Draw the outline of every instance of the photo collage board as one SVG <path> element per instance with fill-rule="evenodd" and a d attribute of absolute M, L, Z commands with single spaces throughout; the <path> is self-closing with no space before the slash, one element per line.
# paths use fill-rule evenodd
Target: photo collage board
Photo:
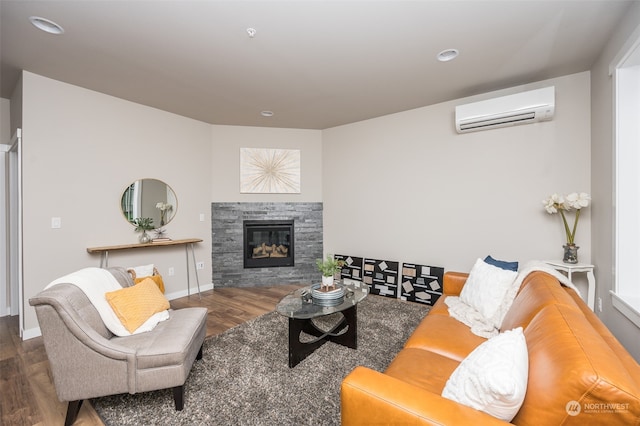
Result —
<path fill-rule="evenodd" d="M 406 263 L 402 263 L 402 270 L 399 262 L 395 261 L 376 259 L 354 256 L 335 254 L 334 258 L 345 262 L 340 272 L 340 278 L 346 283 L 355 281 L 365 283 L 369 288 L 370 293 L 382 296 L 395 298 L 429 305 L 433 305 L 442 294 L 442 286 L 444 271 L 441 267 Z"/>
<path fill-rule="evenodd" d="M 402 278 L 400 288 L 400 299 L 432 305 L 439 299 L 442 294 L 442 285 L 444 272 L 444 268 L 431 266 L 403 263 L 402 270 Z"/>

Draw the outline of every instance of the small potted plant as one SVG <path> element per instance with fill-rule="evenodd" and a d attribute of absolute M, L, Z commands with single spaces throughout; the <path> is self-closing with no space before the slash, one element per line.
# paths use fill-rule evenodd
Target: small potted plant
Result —
<path fill-rule="evenodd" d="M 151 241 L 151 237 L 145 232 L 154 229 L 153 222 L 153 218 L 135 218 L 132 222 L 136 227 L 134 231 L 137 232 L 142 232 L 139 238 L 139 242 L 143 244 L 149 243 Z"/>
<path fill-rule="evenodd" d="M 317 259 L 316 262 L 317 269 L 322 273 L 322 287 L 328 287 L 330 288 L 334 286 L 334 278 L 335 274 L 339 272 L 344 265 L 345 264 L 343 260 L 334 259 L 333 255 L 327 254 L 326 258 L 324 261 L 321 259 Z"/>

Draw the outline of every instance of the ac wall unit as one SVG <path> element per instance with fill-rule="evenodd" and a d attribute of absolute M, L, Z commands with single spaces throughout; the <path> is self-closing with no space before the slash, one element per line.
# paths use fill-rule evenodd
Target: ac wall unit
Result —
<path fill-rule="evenodd" d="M 551 120 L 554 116 L 555 106 L 555 86 L 515 94 L 457 106 L 455 110 L 455 121 L 457 133 L 463 133 L 496 128 Z"/>

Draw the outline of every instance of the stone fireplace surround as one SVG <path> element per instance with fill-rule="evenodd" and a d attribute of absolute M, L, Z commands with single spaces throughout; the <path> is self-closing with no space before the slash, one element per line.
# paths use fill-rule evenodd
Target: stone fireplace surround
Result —
<path fill-rule="evenodd" d="M 215 287 L 231 287 L 270 286 L 289 283 L 297 283 L 310 284 L 321 279 L 314 262 L 323 257 L 323 239 L 322 202 L 232 202 L 230 203 L 212 203 L 211 209 L 212 225 L 212 281 Z M 295 236 L 295 267 L 255 268 L 245 269 L 243 265 L 243 220 L 284 220 L 293 219 Z"/>

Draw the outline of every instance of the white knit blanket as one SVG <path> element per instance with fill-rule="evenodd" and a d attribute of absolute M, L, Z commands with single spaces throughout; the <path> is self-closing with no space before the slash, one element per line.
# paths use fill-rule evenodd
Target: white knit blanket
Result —
<path fill-rule="evenodd" d="M 485 318 L 474 308 L 461 301 L 458 296 L 448 296 L 445 300 L 450 315 L 471 328 L 472 333 L 482 337 L 489 338 L 498 334 L 500 330 L 489 319 Z M 565 286 L 570 288 L 580 294 L 579 290 L 575 286 L 567 277 L 544 262 L 538 261 L 530 261 L 523 266 L 518 272 L 516 278 L 508 290 L 499 308 L 500 315 L 499 322 L 500 324 L 512 304 L 525 277 L 535 271 L 543 271 L 557 278 L 559 282 Z"/>
<path fill-rule="evenodd" d="M 94 267 L 89 267 L 72 273 L 57 279 L 48 284 L 45 289 L 49 288 L 57 284 L 66 283 L 70 283 L 82 290 L 96 309 L 105 325 L 112 333 L 118 336 L 127 336 L 153 330 L 158 323 L 169 318 L 169 314 L 166 310 L 155 314 L 132 333 L 125 328 L 111 307 L 105 297 L 105 293 L 121 289 L 122 287 L 117 280 L 108 270 Z"/>

